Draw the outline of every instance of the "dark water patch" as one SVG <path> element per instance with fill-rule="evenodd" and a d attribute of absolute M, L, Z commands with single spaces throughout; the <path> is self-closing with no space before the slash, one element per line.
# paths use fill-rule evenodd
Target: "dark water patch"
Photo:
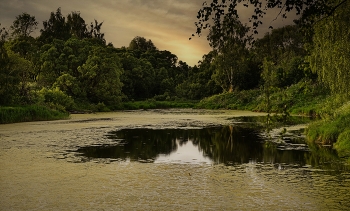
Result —
<path fill-rule="evenodd" d="M 110 132 L 106 137 L 110 139 L 112 144 L 102 144 L 78 147 L 74 152 L 76 156 L 83 157 L 82 162 L 107 159 L 111 162 L 128 162 L 157 163 L 209 164 L 241 165 L 249 163 L 272 164 L 276 169 L 281 170 L 293 168 L 315 168 L 339 171 L 348 169 L 339 160 L 336 154 L 333 150 L 320 148 L 316 146 L 309 147 L 304 141 L 289 139 L 279 143 L 269 141 L 260 135 L 260 131 L 253 128 L 241 127 L 238 125 L 211 127 L 196 129 L 147 129 L 143 128 L 137 129 L 127 129 Z"/>

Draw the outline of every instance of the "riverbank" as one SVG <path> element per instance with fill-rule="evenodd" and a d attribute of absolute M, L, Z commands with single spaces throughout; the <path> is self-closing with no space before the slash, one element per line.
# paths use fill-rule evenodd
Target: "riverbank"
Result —
<path fill-rule="evenodd" d="M 350 102 L 339 96 L 327 94 L 327 92 L 316 84 L 309 82 L 300 82 L 284 89 L 273 90 L 269 95 L 267 101 L 267 96 L 260 90 L 245 90 L 237 92 L 219 94 L 204 99 L 197 104 L 195 108 L 218 109 L 235 109 L 257 111 L 269 111 L 273 113 L 280 113 L 286 115 L 304 115 L 313 117 L 317 120 L 310 124 L 306 132 L 307 137 L 309 142 L 320 144 L 332 145 L 342 157 L 350 159 Z"/>

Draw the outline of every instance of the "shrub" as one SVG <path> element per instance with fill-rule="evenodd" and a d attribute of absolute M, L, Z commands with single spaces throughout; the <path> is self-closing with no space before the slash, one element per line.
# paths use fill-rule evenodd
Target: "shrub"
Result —
<path fill-rule="evenodd" d="M 48 106 L 53 109 L 56 109 L 60 111 L 72 110 L 74 106 L 74 101 L 71 97 L 67 95 L 62 91 L 57 88 L 53 89 L 49 89 L 43 88 L 38 92 L 38 98 L 39 103 L 42 103 Z"/>

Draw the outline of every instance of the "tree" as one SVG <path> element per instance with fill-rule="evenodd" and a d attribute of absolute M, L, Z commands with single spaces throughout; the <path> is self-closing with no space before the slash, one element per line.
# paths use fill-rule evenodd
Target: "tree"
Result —
<path fill-rule="evenodd" d="M 350 82 L 350 42 L 349 37 L 350 31 L 349 22 L 350 16 L 349 12 L 350 8 L 350 2 L 346 2 L 337 10 L 333 16 L 325 18 L 314 26 L 314 31 L 313 43 L 309 60 L 312 71 L 318 74 L 319 79 L 328 87 L 329 87 L 334 94 L 340 94 L 349 97 L 350 93 L 349 80 Z"/>
<path fill-rule="evenodd" d="M 101 102 L 107 105 L 115 105 L 120 102 L 121 98 L 121 92 L 122 84 L 120 80 L 120 77 L 123 71 L 118 56 L 112 52 L 112 49 L 105 47 L 95 46 L 92 51 L 85 63 L 81 66 L 77 68 L 82 77 L 79 80 L 82 84 L 81 88 L 86 94 L 87 99 L 91 102 L 96 104 Z"/>
<path fill-rule="evenodd" d="M 195 34 L 201 35 L 202 31 L 213 26 L 220 28 L 222 27 L 222 22 L 225 16 L 231 19 L 239 19 L 239 15 L 238 6 L 241 5 L 245 7 L 253 7 L 254 11 L 249 20 L 252 25 L 251 31 L 256 34 L 258 33 L 258 27 L 263 23 L 262 21 L 266 13 L 267 13 L 272 9 L 280 9 L 279 13 L 276 18 L 279 16 L 286 19 L 290 13 L 293 12 L 297 15 L 301 16 L 301 23 L 308 26 L 318 21 L 318 20 L 331 15 L 338 9 L 349 0 L 329 0 L 331 1 L 321 0 L 314 1 L 308 0 L 271 0 L 267 1 L 261 0 L 212 0 L 210 3 L 204 2 L 202 7 L 198 12 L 197 17 L 198 21 L 195 24 L 197 29 Z"/>
<path fill-rule="evenodd" d="M 247 44 L 251 37 L 246 37 L 246 33 L 248 32 L 249 28 L 244 25 L 237 19 L 232 19 L 227 16 L 225 16 L 221 27 L 214 26 L 210 30 L 208 37 L 207 37 L 210 43 L 210 45 L 217 54 L 214 59 L 214 63 L 216 68 L 216 72 L 214 75 L 216 82 L 225 90 L 231 92 L 235 89 L 240 89 L 240 81 L 242 81 L 242 76 L 244 72 L 248 71 L 248 64 L 249 52 L 247 48 Z"/>
<path fill-rule="evenodd" d="M 90 29 L 89 36 L 92 38 L 94 38 L 99 41 L 103 44 L 105 44 L 106 41 L 104 37 L 104 33 L 101 32 L 101 27 L 102 29 L 103 22 L 99 23 L 98 22 L 97 20 L 94 20 L 94 24 L 92 21 L 90 24 Z"/>
<path fill-rule="evenodd" d="M 51 44 L 47 44 L 43 45 L 41 49 L 40 62 L 40 71 L 38 80 L 39 84 L 45 87 L 50 88 L 59 76 L 65 72 L 69 71 L 68 70 L 67 56 L 69 56 L 64 53 L 64 46 L 65 42 L 63 40 L 55 39 Z"/>
<path fill-rule="evenodd" d="M 89 35 L 87 28 L 87 24 L 86 24 L 84 19 L 81 16 L 79 12 L 71 12 L 67 17 L 67 23 L 70 29 L 70 34 L 80 39 L 86 38 L 90 36 Z"/>
<path fill-rule="evenodd" d="M 130 42 L 129 47 L 129 49 L 132 50 L 141 50 L 143 52 L 155 50 L 157 49 L 151 40 L 146 40 L 146 38 L 138 36 L 137 36 Z"/>
<path fill-rule="evenodd" d="M 304 47 L 306 43 L 305 37 L 298 25 L 288 25 L 277 29 L 274 29 L 270 32 L 266 33 L 264 37 L 256 40 L 250 50 L 254 55 L 255 60 L 262 65 L 265 59 L 274 64 L 275 67 L 271 73 L 273 77 L 271 80 L 274 87 L 284 87 L 299 82 L 303 78 L 305 78 L 306 74 L 301 66 L 304 64 L 304 57 L 307 53 Z"/>
<path fill-rule="evenodd" d="M 62 14 L 61 12 L 61 8 L 58 8 L 55 13 L 51 12 L 49 20 L 45 21 L 43 21 L 43 27 L 44 27 L 41 31 L 40 40 L 44 41 L 45 43 L 49 43 L 53 41 L 55 39 L 66 40 L 70 38 L 70 29 L 68 25 L 66 23 L 65 18 Z"/>
<path fill-rule="evenodd" d="M 8 60 L 8 56 L 6 50 L 4 46 L 6 39 L 8 35 L 8 31 L 3 27 L 2 29 L 1 26 L 1 22 L 0 25 L 0 68 L 5 66 L 7 64 Z"/>
<path fill-rule="evenodd" d="M 305 37 L 298 25 L 288 25 L 280 28 L 274 29 L 270 32 L 268 32 L 261 38 L 256 40 L 252 47 L 252 51 L 254 51 L 258 60 L 263 61 L 265 57 L 269 57 L 272 61 L 277 63 L 282 57 L 286 57 L 291 58 L 291 56 L 296 55 L 305 56 L 307 51 L 303 48 L 306 43 L 304 39 Z"/>
<path fill-rule="evenodd" d="M 20 15 L 16 16 L 16 20 L 13 23 L 11 27 L 12 31 L 13 29 L 12 35 L 15 36 L 19 36 L 28 37 L 37 27 L 38 22 L 36 20 L 35 16 L 32 16 L 27 13 L 23 13 Z"/>
<path fill-rule="evenodd" d="M 28 84 L 31 80 L 30 74 L 33 70 L 33 66 L 31 62 L 23 58 L 18 54 L 13 52 L 9 48 L 6 43 L 6 46 L 0 46 L 0 65 L 0 105 L 7 105 L 23 103 L 27 103 L 30 101 L 29 92 L 30 90 Z"/>
<path fill-rule="evenodd" d="M 212 51 L 207 54 L 203 56 L 201 61 L 199 61 L 199 66 L 190 67 L 187 72 L 187 75 L 184 80 L 177 84 L 176 89 L 176 96 L 183 99 L 199 100 L 222 92 L 222 88 L 214 81 L 213 75 L 216 71 L 214 67 L 213 62 L 215 57 L 215 53 L 216 52 Z"/>
<path fill-rule="evenodd" d="M 139 100 L 143 100 L 147 98 L 154 97 L 152 96 L 155 82 L 155 72 L 153 67 L 150 62 L 143 58 L 139 59 L 134 57 L 131 53 L 124 53 L 121 57 L 122 66 L 124 70 L 124 74 L 121 76 L 121 80 L 124 85 L 123 88 L 123 93 L 130 99 Z"/>

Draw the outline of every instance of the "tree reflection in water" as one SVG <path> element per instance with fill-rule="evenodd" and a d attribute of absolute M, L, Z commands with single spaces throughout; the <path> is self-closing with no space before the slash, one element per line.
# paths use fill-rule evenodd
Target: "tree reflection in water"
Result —
<path fill-rule="evenodd" d="M 187 153 L 201 154 L 204 159 L 209 159 L 214 163 L 221 163 L 229 165 L 240 164 L 252 162 L 282 164 L 297 167 L 301 167 L 307 165 L 315 165 L 319 167 L 326 163 L 332 163 L 332 160 L 337 159 L 337 157 L 332 150 L 322 150 L 322 154 L 318 153 L 320 150 L 314 146 L 311 147 L 312 151 L 306 150 L 288 150 L 280 148 L 279 144 L 264 140 L 259 134 L 259 130 L 252 128 L 236 125 L 230 125 L 230 126 L 202 128 L 198 129 L 126 129 L 112 132 L 108 134 L 108 138 L 112 139 L 115 143 L 114 145 L 103 145 L 82 147 L 77 150 L 78 154 L 86 157 L 90 159 L 99 158 L 104 158 L 145 162 L 153 162 L 160 156 L 169 156 L 177 153 L 177 161 L 181 162 L 182 152 L 186 151 L 186 147 L 192 146 L 192 149 L 187 149 Z M 193 143 L 191 145 L 187 144 L 189 142 Z M 175 162 L 170 160 L 168 162 Z M 333 166 L 327 165 L 331 168 Z"/>
<path fill-rule="evenodd" d="M 190 154 L 194 163 L 199 162 L 231 165 L 242 164 L 251 162 L 256 163 L 261 163 L 276 164 L 277 167 L 281 165 L 290 168 L 310 166 L 324 169 L 341 170 L 346 168 L 339 159 L 335 151 L 330 148 L 326 148 L 314 145 L 307 146 L 305 140 L 301 137 L 288 137 L 288 142 L 282 133 L 281 139 L 285 139 L 281 142 L 273 141 L 270 136 L 262 135 L 266 129 L 266 121 L 268 117 L 241 117 L 234 119 L 235 125 L 200 128 L 166 129 L 150 129 L 146 128 L 130 129 L 125 129 L 111 132 L 106 136 L 116 144 L 86 146 L 78 148 L 76 155 L 84 156 L 83 162 L 92 159 L 98 158 L 123 161 L 127 160 L 152 163 L 161 160 L 165 162 L 193 163 L 189 159 Z M 304 123 L 311 120 L 301 117 L 291 117 L 283 125 L 291 125 L 299 123 Z M 279 116 L 273 116 L 270 122 L 274 128 L 283 126 L 279 120 Z M 304 147 L 297 147 L 302 144 Z"/>

